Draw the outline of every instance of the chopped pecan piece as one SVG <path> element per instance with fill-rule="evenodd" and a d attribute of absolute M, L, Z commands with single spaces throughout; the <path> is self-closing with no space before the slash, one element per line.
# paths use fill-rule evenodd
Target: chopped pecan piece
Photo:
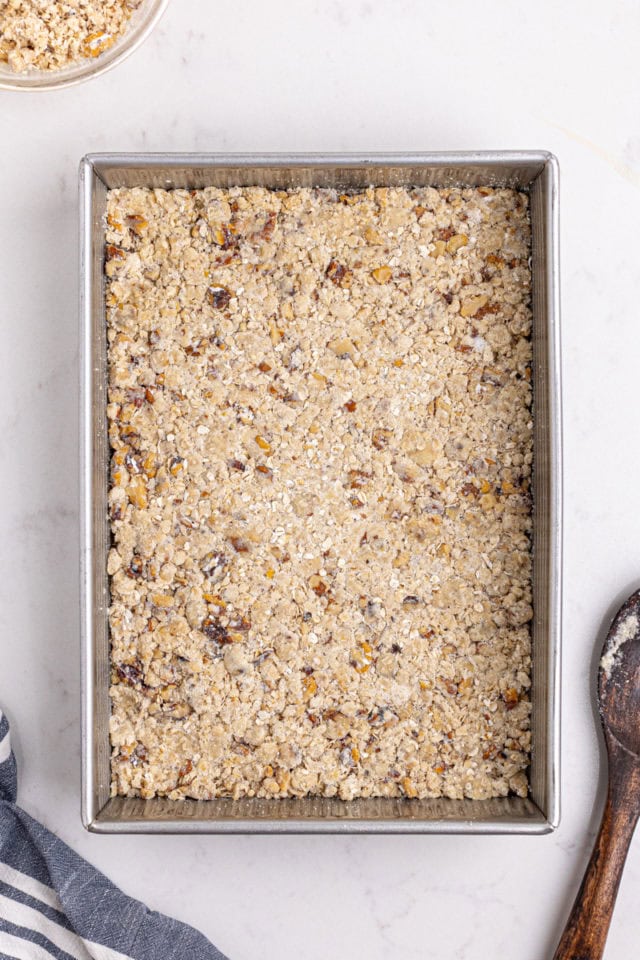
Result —
<path fill-rule="evenodd" d="M 221 646 L 232 642 L 227 629 L 218 618 L 212 617 L 207 617 L 202 621 L 201 628 L 206 637 Z"/>
<path fill-rule="evenodd" d="M 128 226 L 137 236 L 141 236 L 143 230 L 148 226 L 148 222 L 142 215 L 136 214 L 126 216 L 126 222 Z"/>
<path fill-rule="evenodd" d="M 277 221 L 277 217 L 275 213 L 271 212 L 268 215 L 263 226 L 256 235 L 259 238 L 268 242 L 273 236 Z"/>
<path fill-rule="evenodd" d="M 353 279 L 353 273 L 347 267 L 332 258 L 326 270 L 326 275 L 334 284 L 343 288 L 348 288 L 352 285 Z"/>
<path fill-rule="evenodd" d="M 235 225 L 231 223 L 227 223 L 213 228 L 213 236 L 214 242 L 224 250 L 227 250 L 238 245 L 239 239 L 237 236 L 237 230 Z"/>
<path fill-rule="evenodd" d="M 498 313 L 499 309 L 499 305 L 496 303 L 491 303 L 491 302 L 479 308 L 474 315 L 474 319 L 480 319 L 487 315 L 492 315 Z"/>
<path fill-rule="evenodd" d="M 241 536 L 237 535 L 233 535 L 228 538 L 234 549 L 238 553 L 246 553 L 249 551 L 250 547 L 249 541 L 245 538 Z"/>
<path fill-rule="evenodd" d="M 309 578 L 309 584 L 316 595 L 320 597 L 324 596 L 328 590 L 328 586 L 319 575 L 315 574 Z"/>
<path fill-rule="evenodd" d="M 178 476 L 179 473 L 184 470 L 184 466 L 185 462 L 184 458 L 179 456 L 175 456 L 170 459 L 169 464 L 169 472 L 174 476 Z"/>
<path fill-rule="evenodd" d="M 131 686 L 138 686 L 142 684 L 143 678 L 143 670 L 142 663 L 138 658 L 134 661 L 129 663 L 120 663 L 115 665 L 116 673 L 121 682 L 125 683 Z"/>
<path fill-rule="evenodd" d="M 383 428 L 376 428 L 372 434 L 372 442 L 375 448 L 379 450 L 385 449 L 388 445 L 393 433 L 391 430 Z"/>
<path fill-rule="evenodd" d="M 225 309 L 227 308 L 233 295 L 225 286 L 212 286 L 207 289 L 206 296 L 208 303 L 215 309 Z"/>
<path fill-rule="evenodd" d="M 178 773 L 178 779 L 182 780 L 189 774 L 193 771 L 193 763 L 191 759 L 187 759 L 184 765 L 180 769 Z"/>
<path fill-rule="evenodd" d="M 129 566 L 125 571 L 128 576 L 134 579 L 140 578 L 144 572 L 144 562 L 140 556 L 134 555 Z"/>
<path fill-rule="evenodd" d="M 227 557 L 221 551 L 210 551 L 203 559 L 200 564 L 201 569 L 205 576 L 210 579 L 215 581 L 221 578 L 224 569 L 228 563 Z"/>
<path fill-rule="evenodd" d="M 367 717 L 368 723 L 373 727 L 387 727 L 392 726 L 398 723 L 399 719 L 396 713 L 387 707 L 379 706 L 375 706 L 369 713 Z"/>
<path fill-rule="evenodd" d="M 349 470 L 348 477 L 348 484 L 351 489 L 358 489 L 364 486 L 369 481 L 372 479 L 372 473 L 355 468 Z"/>
<path fill-rule="evenodd" d="M 504 702 L 507 710 L 511 710 L 515 708 L 519 701 L 519 694 L 515 688 L 509 688 L 504 692 L 503 697 Z"/>

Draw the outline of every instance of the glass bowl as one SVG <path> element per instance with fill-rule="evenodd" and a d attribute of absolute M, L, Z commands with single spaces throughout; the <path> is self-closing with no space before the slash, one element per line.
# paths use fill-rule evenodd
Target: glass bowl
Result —
<path fill-rule="evenodd" d="M 5 63 L 0 63 L 0 88 L 12 90 L 49 90 L 77 84 L 105 72 L 121 62 L 140 46 L 152 31 L 167 7 L 169 0 L 144 0 L 133 13 L 126 30 L 109 49 L 94 59 L 84 59 L 66 67 L 54 70 L 29 69 L 23 72 L 14 72 Z"/>

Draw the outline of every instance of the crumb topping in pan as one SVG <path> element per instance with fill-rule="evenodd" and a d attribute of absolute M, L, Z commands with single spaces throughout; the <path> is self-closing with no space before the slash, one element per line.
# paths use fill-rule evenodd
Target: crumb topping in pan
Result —
<path fill-rule="evenodd" d="M 85 59 L 94 58 L 105 52 L 126 29 L 133 12 L 143 0 L 0 0 L 0 60 L 18 73 L 33 68 L 43 70 L 56 70 Z"/>
<path fill-rule="evenodd" d="M 109 192 L 106 256 L 111 464 L 109 503 L 113 542 L 108 561 L 112 655 L 112 790 L 115 795 L 149 797 L 465 797 L 526 796 L 530 741 L 531 499 L 532 427 L 528 197 L 505 189 L 379 188 L 343 196 L 330 189 L 271 190 L 254 188 L 192 190 L 121 189 Z"/>

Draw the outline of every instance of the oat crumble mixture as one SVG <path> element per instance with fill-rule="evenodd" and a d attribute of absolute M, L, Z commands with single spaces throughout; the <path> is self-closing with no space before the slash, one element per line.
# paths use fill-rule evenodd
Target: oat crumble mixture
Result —
<path fill-rule="evenodd" d="M 255 188 L 193 190 L 125 189 L 109 192 L 106 261 L 109 362 L 109 423 L 112 458 L 109 504 L 113 541 L 108 560 L 112 654 L 112 793 L 125 796 L 211 799 L 215 797 L 467 797 L 526 796 L 530 745 L 531 497 L 531 332 L 528 197 L 507 189 L 372 188 L 349 196 L 327 189 L 270 190 Z"/>
<path fill-rule="evenodd" d="M 132 14 L 144 0 L 0 0 L 0 63 L 5 63 L 16 73 L 30 69 L 57 70 L 89 58 L 94 58 L 105 52 L 127 29 Z"/>

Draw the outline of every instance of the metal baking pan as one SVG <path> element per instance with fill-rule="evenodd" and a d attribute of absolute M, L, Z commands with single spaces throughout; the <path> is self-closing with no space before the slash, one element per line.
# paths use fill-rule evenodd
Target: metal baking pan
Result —
<path fill-rule="evenodd" d="M 145 832 L 174 833 L 548 833 L 559 821 L 559 670 L 561 595 L 561 434 L 558 247 L 558 164 L 551 154 L 540 151 L 337 155 L 100 154 L 84 157 L 80 167 L 81 250 L 81 467 L 82 507 L 81 571 L 82 589 L 82 818 L 88 830 L 103 833 Z M 299 185 L 362 188 L 372 185 L 506 186 L 530 191 L 532 236 L 534 383 L 534 586 L 531 797 L 478 800 L 367 799 L 348 801 L 320 798 L 180 801 L 110 798 L 108 581 L 106 565 L 110 536 L 107 511 L 109 449 L 106 416 L 107 359 L 103 269 L 104 221 L 107 189 L 119 187 L 196 188 L 246 185 L 282 188 Z"/>

